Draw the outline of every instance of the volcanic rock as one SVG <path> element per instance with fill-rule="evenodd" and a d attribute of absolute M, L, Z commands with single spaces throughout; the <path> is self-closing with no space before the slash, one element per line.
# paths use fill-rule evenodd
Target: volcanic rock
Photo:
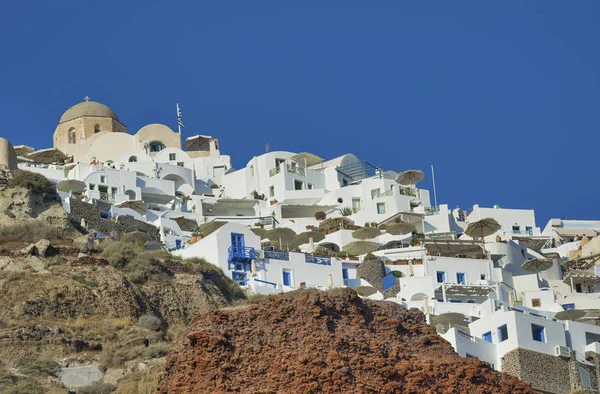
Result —
<path fill-rule="evenodd" d="M 246 393 L 510 393 L 533 393 L 530 386 L 514 377 L 494 371 L 490 365 L 475 358 L 460 358 L 446 341 L 437 335 L 433 327 L 426 325 L 422 313 L 415 309 L 408 310 L 393 302 L 362 300 L 352 289 L 336 289 L 325 292 L 317 290 L 302 290 L 274 296 L 243 306 L 226 308 L 201 314 L 192 323 L 188 333 L 180 338 L 167 358 L 164 371 L 159 382 L 159 393 L 241 392 Z"/>

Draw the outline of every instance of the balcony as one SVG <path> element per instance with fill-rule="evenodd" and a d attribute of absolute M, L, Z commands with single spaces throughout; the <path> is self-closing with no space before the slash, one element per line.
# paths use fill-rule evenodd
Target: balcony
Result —
<path fill-rule="evenodd" d="M 526 228 L 526 230 L 514 229 L 511 230 L 511 233 L 517 235 L 533 235 L 533 229 L 531 228 Z"/>
<path fill-rule="evenodd" d="M 393 196 L 394 194 L 394 193 L 393 189 L 390 189 L 383 193 L 378 193 L 376 197 L 378 198 L 385 197 Z"/>
<path fill-rule="evenodd" d="M 256 258 L 255 248 L 251 247 L 246 247 L 230 246 L 228 249 L 228 265 L 231 270 L 231 264 L 240 263 L 244 264 L 244 265 L 249 263 Z"/>
<path fill-rule="evenodd" d="M 405 187 L 399 187 L 399 191 L 401 195 L 417 197 L 417 191 L 415 188 Z"/>
<path fill-rule="evenodd" d="M 114 202 L 115 200 L 115 194 L 104 192 L 100 192 L 99 194 L 100 198 L 98 199 L 109 202 Z"/>
<path fill-rule="evenodd" d="M 436 215 L 440 213 L 440 207 L 438 206 L 433 206 L 429 207 L 424 207 L 424 214 L 427 216 Z"/>
<path fill-rule="evenodd" d="M 306 254 L 305 257 L 305 262 L 308 263 L 322 265 L 331 266 L 331 259 L 328 257 L 316 256 L 308 254 Z"/>
<path fill-rule="evenodd" d="M 283 166 L 285 165 L 285 168 L 289 174 L 290 173 L 296 174 L 301 176 L 305 176 L 306 172 L 307 171 L 303 168 L 292 164 L 283 164 L 283 163 L 278 166 L 269 170 L 269 176 L 271 177 L 276 175 L 280 173 Z"/>
<path fill-rule="evenodd" d="M 264 255 L 265 259 L 273 259 L 278 260 L 289 261 L 289 253 L 276 251 L 264 250 Z"/>
<path fill-rule="evenodd" d="M 301 176 L 305 176 L 305 169 L 301 167 L 295 166 L 297 165 L 292 165 L 288 164 L 287 167 L 287 172 L 292 173 L 294 173 Z"/>

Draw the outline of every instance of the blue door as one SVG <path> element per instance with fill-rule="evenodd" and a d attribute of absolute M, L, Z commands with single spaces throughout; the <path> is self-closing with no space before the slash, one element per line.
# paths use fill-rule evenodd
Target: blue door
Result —
<path fill-rule="evenodd" d="M 175 242 L 176 249 L 180 249 L 181 247 L 181 240 L 179 239 L 178 238 Z"/>
<path fill-rule="evenodd" d="M 291 286 L 291 275 L 290 271 L 283 271 L 283 285 L 286 286 Z"/>
<path fill-rule="evenodd" d="M 465 274 L 463 273 L 457 273 L 457 283 L 460 284 L 465 284 Z"/>
<path fill-rule="evenodd" d="M 243 234 L 235 233 L 231 233 L 231 244 L 234 250 L 235 251 L 239 253 L 244 251 L 244 247 L 245 245 L 244 240 L 244 236 Z"/>
<path fill-rule="evenodd" d="M 349 279 L 349 275 L 348 270 L 347 268 L 343 268 L 342 271 L 343 278 L 344 280 L 348 280 Z"/>
<path fill-rule="evenodd" d="M 483 339 L 487 342 L 492 343 L 492 335 L 491 331 L 483 334 Z"/>

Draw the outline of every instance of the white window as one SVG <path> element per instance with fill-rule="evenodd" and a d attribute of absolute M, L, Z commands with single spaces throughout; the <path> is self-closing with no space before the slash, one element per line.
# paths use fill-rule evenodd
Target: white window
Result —
<path fill-rule="evenodd" d="M 179 162 L 178 161 L 177 166 L 182 167 L 184 167 L 184 162 Z"/>
<path fill-rule="evenodd" d="M 356 214 L 357 213 L 361 210 L 361 205 L 360 198 L 353 198 L 352 201 L 352 212 Z"/>
<path fill-rule="evenodd" d="M 377 203 L 377 213 L 380 214 L 385 214 L 386 212 L 386 208 L 385 203 Z"/>
<path fill-rule="evenodd" d="M 372 200 L 376 198 L 380 193 L 380 189 L 378 188 L 376 189 L 372 189 L 371 192 L 371 198 Z"/>
<path fill-rule="evenodd" d="M 100 183 L 106 183 L 106 177 L 105 175 L 101 175 L 100 178 Z"/>
<path fill-rule="evenodd" d="M 169 161 L 175 161 L 176 159 L 176 153 L 169 153 Z"/>
<path fill-rule="evenodd" d="M 69 143 L 71 144 L 75 144 L 76 142 L 76 133 L 74 128 L 71 128 L 69 131 L 68 135 Z"/>

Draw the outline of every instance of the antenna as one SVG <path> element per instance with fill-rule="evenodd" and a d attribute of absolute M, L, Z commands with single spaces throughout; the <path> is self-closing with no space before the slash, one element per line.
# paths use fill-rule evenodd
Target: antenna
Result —
<path fill-rule="evenodd" d="M 432 177 L 433 186 L 434 198 L 434 204 L 437 208 L 437 200 L 436 189 L 435 182 L 434 167 L 435 166 L 431 165 Z"/>
<path fill-rule="evenodd" d="M 266 151 L 266 153 L 268 153 L 270 148 L 269 143 L 267 142 L 265 147 Z"/>

